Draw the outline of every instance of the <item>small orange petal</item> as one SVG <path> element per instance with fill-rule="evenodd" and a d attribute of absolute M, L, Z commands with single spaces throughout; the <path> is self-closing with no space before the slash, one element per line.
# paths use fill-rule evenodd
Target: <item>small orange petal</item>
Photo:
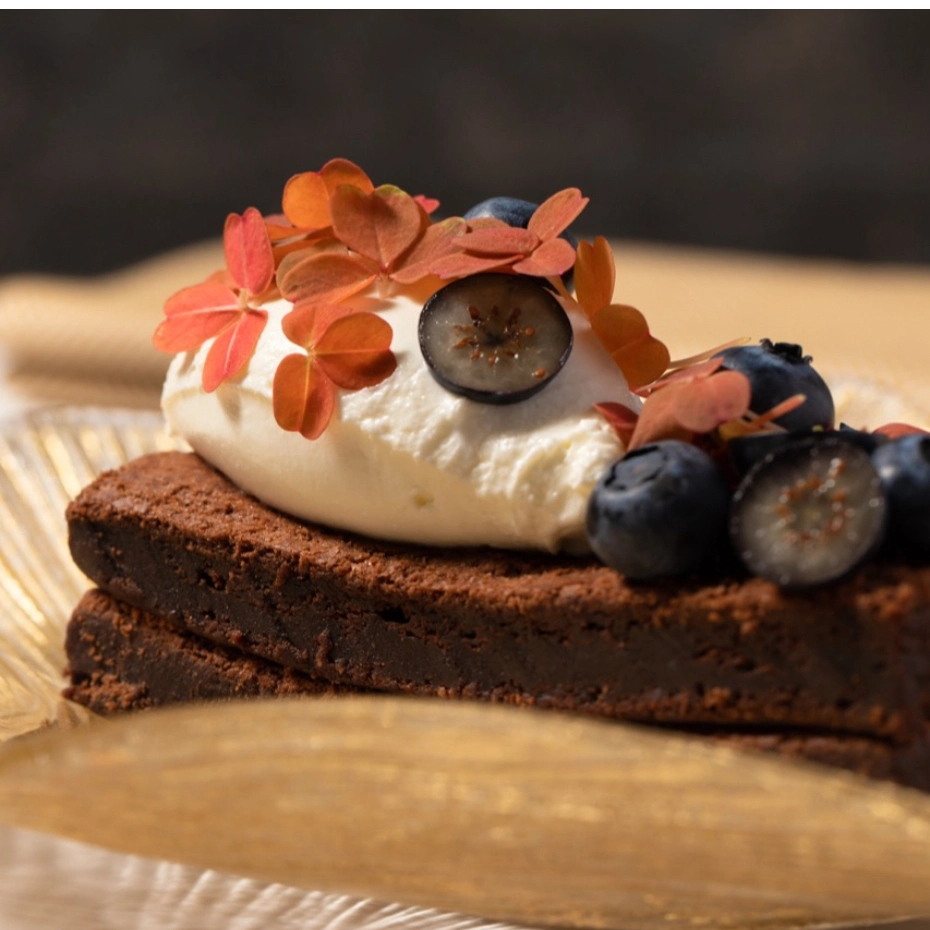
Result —
<path fill-rule="evenodd" d="M 331 381 L 306 354 L 292 354 L 284 358 L 276 371 L 273 384 L 273 408 L 276 421 L 282 429 L 301 433 L 305 438 L 313 440 L 322 435 L 331 420 L 335 407 L 335 389 Z"/>
<path fill-rule="evenodd" d="M 454 242 L 468 227 L 462 218 L 450 218 L 427 228 L 424 234 L 409 252 L 403 256 L 391 278 L 401 284 L 411 284 L 432 273 L 432 265 L 440 258 L 456 251 Z"/>
<path fill-rule="evenodd" d="M 350 185 L 367 194 L 374 190 L 374 185 L 366 173 L 354 163 L 346 159 L 336 158 L 329 161 L 321 168 L 320 174 L 327 189 L 331 195 L 340 185 Z"/>
<path fill-rule="evenodd" d="M 675 439 L 690 441 L 693 437 L 693 433 L 681 425 L 677 418 L 675 408 L 678 393 L 685 389 L 685 385 L 671 385 L 647 398 L 628 445 L 628 452 L 658 440 Z"/>
<path fill-rule="evenodd" d="M 288 220 L 293 226 L 310 230 L 325 228 L 331 225 L 331 218 L 329 205 L 330 193 L 321 175 L 316 172 L 306 172 L 292 176 L 285 185 L 282 201 L 283 212 Z"/>
<path fill-rule="evenodd" d="M 288 299 L 294 302 L 312 301 L 336 303 L 363 290 L 376 279 L 377 272 L 357 256 L 334 252 L 314 252 L 309 255 L 302 251 L 289 254 L 283 259 L 278 271 L 277 280 L 280 291 Z"/>
<path fill-rule="evenodd" d="M 333 192 L 330 204 L 335 235 L 349 248 L 375 262 L 384 271 L 391 270 L 392 263 L 409 248 L 420 236 L 428 219 L 411 196 L 396 188 L 383 186 L 368 194 L 352 186 L 342 185 Z"/>
<path fill-rule="evenodd" d="M 440 201 L 426 196 L 427 195 L 418 194 L 420 195 L 414 195 L 414 199 L 428 215 L 433 213 L 440 205 Z"/>
<path fill-rule="evenodd" d="M 237 317 L 219 334 L 210 348 L 205 359 L 202 377 L 203 388 L 207 392 L 213 392 L 220 384 L 236 375 L 247 363 L 251 357 L 267 321 L 267 312 L 250 308 L 239 313 Z"/>
<path fill-rule="evenodd" d="M 354 312 L 352 308 L 320 302 L 302 302 L 295 305 L 293 309 L 284 316 L 281 321 L 282 331 L 288 340 L 310 351 L 316 345 L 329 325 L 336 319 Z"/>
<path fill-rule="evenodd" d="M 588 198 L 583 197 L 577 188 L 569 188 L 556 193 L 541 204 L 529 220 L 528 229 L 537 235 L 540 240 L 546 241 L 555 238 L 566 229 L 583 210 L 589 202 Z"/>
<path fill-rule="evenodd" d="M 597 237 L 593 245 L 585 241 L 579 242 L 574 270 L 574 282 L 576 297 L 589 317 L 612 302 L 615 285 L 615 266 L 613 254 L 609 244 L 604 237 Z"/>
<path fill-rule="evenodd" d="M 571 268 L 575 260 L 575 251 L 568 242 L 562 239 L 554 239 L 543 242 L 527 257 L 514 265 L 514 269 L 517 273 L 540 277 L 549 277 L 563 274 Z"/>
<path fill-rule="evenodd" d="M 496 257 L 480 257 L 461 253 L 443 256 L 430 264 L 430 272 L 444 279 L 463 277 L 488 271 L 508 269 L 514 262 L 520 259 L 523 255 L 516 255 Z"/>
<path fill-rule="evenodd" d="M 456 241 L 456 247 L 464 251 L 481 256 L 502 256 L 518 254 L 527 254 L 541 244 L 539 238 L 528 230 L 517 227 L 504 226 L 474 230 L 458 237 Z"/>
<path fill-rule="evenodd" d="M 676 418 L 681 426 L 695 433 L 707 433 L 727 421 L 741 417 L 748 411 L 751 392 L 750 382 L 743 373 L 732 371 L 722 371 L 711 377 L 694 381 L 676 392 L 674 408 Z"/>
<path fill-rule="evenodd" d="M 611 354 L 614 361 L 621 370 L 630 389 L 634 390 L 655 380 L 666 370 L 669 359 L 669 351 L 662 342 L 651 336 L 646 336 L 627 345 Z"/>
<path fill-rule="evenodd" d="M 274 276 L 274 260 L 271 241 L 262 216 L 256 208 L 248 208 L 242 216 L 232 213 L 227 218 L 224 231 L 224 250 L 228 271 L 237 285 L 253 294 L 259 294 L 268 288 Z"/>
<path fill-rule="evenodd" d="M 239 310 L 238 298 L 231 290 L 218 282 L 209 281 L 181 290 L 167 300 L 164 310 L 167 318 L 158 326 L 153 337 L 153 345 L 161 351 L 172 353 L 194 350 L 210 338 L 215 336 L 234 319 Z"/>
<path fill-rule="evenodd" d="M 396 367 L 396 360 L 390 349 L 393 333 L 389 324 L 379 316 L 368 312 L 355 312 L 332 321 L 317 342 L 313 353 L 317 362 L 331 380 L 340 387 L 350 390 L 356 390 L 379 383 L 392 374 Z"/>

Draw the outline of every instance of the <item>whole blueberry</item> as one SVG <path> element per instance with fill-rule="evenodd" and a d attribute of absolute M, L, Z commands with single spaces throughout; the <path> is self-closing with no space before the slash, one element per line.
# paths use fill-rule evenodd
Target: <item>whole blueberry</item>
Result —
<path fill-rule="evenodd" d="M 804 356 L 801 346 L 789 343 L 776 343 L 764 338 L 759 345 L 732 347 L 717 354 L 724 358 L 724 368 L 743 373 L 749 379 L 751 387 L 750 409 L 757 414 L 763 414 L 781 402 L 796 394 L 804 394 L 807 398 L 801 406 L 774 421 L 785 429 L 796 431 L 817 428 L 829 429 L 833 427 L 835 412 L 832 396 L 824 380 L 812 366 L 810 356 Z"/>
<path fill-rule="evenodd" d="M 890 506 L 889 539 L 899 545 L 907 554 L 919 559 L 930 559 L 930 434 L 910 434 L 880 446 L 872 455 L 873 464 L 877 470 Z"/>
<path fill-rule="evenodd" d="M 729 494 L 726 484 L 714 461 L 696 446 L 670 439 L 636 449 L 610 467 L 596 485 L 589 500 L 586 525 L 589 542 L 593 551 L 601 560 L 630 579 L 646 580 L 682 574 L 697 569 L 719 551 L 726 534 Z"/>
<path fill-rule="evenodd" d="M 465 212 L 463 219 L 469 220 L 488 217 L 500 220 L 510 226 L 518 228 L 527 228 L 531 217 L 539 205 L 535 203 L 511 197 L 493 197 L 475 205 Z M 562 233 L 560 237 L 566 241 L 577 251 L 578 239 L 567 230 Z M 567 287 L 571 288 L 573 277 L 572 271 L 568 270 L 562 277 Z"/>

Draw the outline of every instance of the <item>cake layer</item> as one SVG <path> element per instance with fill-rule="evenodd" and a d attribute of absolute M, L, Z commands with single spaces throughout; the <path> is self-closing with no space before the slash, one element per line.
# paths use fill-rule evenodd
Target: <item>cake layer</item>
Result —
<path fill-rule="evenodd" d="M 70 541 L 75 562 L 101 587 L 121 600 L 181 624 L 201 636 L 333 683 L 382 691 L 478 697 L 582 711 L 624 719 L 683 725 L 794 727 L 851 733 L 909 744 L 923 734 L 930 707 L 930 568 L 869 564 L 843 583 L 792 593 L 760 579 L 632 585 L 612 570 L 592 561 L 495 550 L 428 549 L 374 541 L 302 523 L 259 504 L 194 455 L 163 453 L 138 459 L 90 484 L 68 509 Z"/>
<path fill-rule="evenodd" d="M 339 693 L 340 686 L 308 677 L 203 640 L 175 625 L 118 602 L 99 589 L 86 593 L 77 606 L 68 627 L 65 645 L 72 685 L 64 695 L 103 715 L 167 704 L 227 698 Z"/>
<path fill-rule="evenodd" d="M 69 625 L 66 645 L 73 683 L 65 695 L 103 715 L 174 703 L 239 697 L 335 693 L 339 687 L 208 642 L 140 610 L 122 604 L 100 590 L 88 592 L 76 608 Z M 849 769 L 873 778 L 888 779 L 930 791 L 930 740 L 925 738 L 905 747 L 863 736 L 793 732 L 735 732 L 713 727 L 703 734 L 734 748 L 766 751 Z"/>

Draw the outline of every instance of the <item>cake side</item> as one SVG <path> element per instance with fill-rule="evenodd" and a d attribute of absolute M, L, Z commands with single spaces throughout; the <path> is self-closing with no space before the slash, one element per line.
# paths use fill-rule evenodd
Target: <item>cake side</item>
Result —
<path fill-rule="evenodd" d="M 216 699 L 340 693 L 340 687 L 324 681 L 317 681 L 229 649 L 199 640 L 184 629 L 116 601 L 98 589 L 87 592 L 75 608 L 67 630 L 65 646 L 72 683 L 64 695 L 103 715 L 167 704 Z"/>
<path fill-rule="evenodd" d="M 204 641 L 152 615 L 119 602 L 100 590 L 89 591 L 75 609 L 69 626 L 67 649 L 74 681 L 66 696 L 104 715 L 196 700 L 220 700 L 256 696 L 287 696 L 347 693 L 352 689 L 342 689 L 298 672 Z M 803 732 L 786 727 L 767 730 L 714 727 L 686 730 L 734 748 L 770 752 L 847 769 L 869 777 L 887 779 L 926 790 L 930 789 L 930 733 L 908 745 L 860 735 Z"/>
<path fill-rule="evenodd" d="M 495 551 L 427 549 L 372 541 L 302 523 L 258 504 L 196 456 L 163 452 L 104 475 L 82 492 L 67 513 L 74 560 L 100 587 L 129 604 L 180 623 L 198 635 L 331 682 L 366 689 L 480 697 L 579 710 L 624 719 L 675 724 L 777 724 L 871 735 L 907 744 L 923 732 L 930 694 L 930 570 L 872 563 L 834 587 L 791 593 L 758 578 L 709 585 L 693 579 L 671 585 L 632 585 L 606 566 L 564 557 Z"/>

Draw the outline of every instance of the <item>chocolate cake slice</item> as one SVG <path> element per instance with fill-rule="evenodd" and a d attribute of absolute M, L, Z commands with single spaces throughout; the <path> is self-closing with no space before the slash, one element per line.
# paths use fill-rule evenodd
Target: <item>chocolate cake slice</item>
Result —
<path fill-rule="evenodd" d="M 439 550 L 372 541 L 293 520 L 253 500 L 194 454 L 165 453 L 148 456 L 102 476 L 82 492 L 68 510 L 71 550 L 78 565 L 109 595 L 204 640 L 330 684 L 354 689 L 479 698 L 579 711 L 627 720 L 758 734 L 785 733 L 858 737 L 909 749 L 925 738 L 930 706 L 930 569 L 871 563 L 840 584 L 791 594 L 761 579 L 633 585 L 595 561 L 498 550 Z M 79 700 L 81 676 L 108 673 L 104 662 L 91 669 L 80 655 L 81 632 L 72 628 L 68 646 Z"/>

